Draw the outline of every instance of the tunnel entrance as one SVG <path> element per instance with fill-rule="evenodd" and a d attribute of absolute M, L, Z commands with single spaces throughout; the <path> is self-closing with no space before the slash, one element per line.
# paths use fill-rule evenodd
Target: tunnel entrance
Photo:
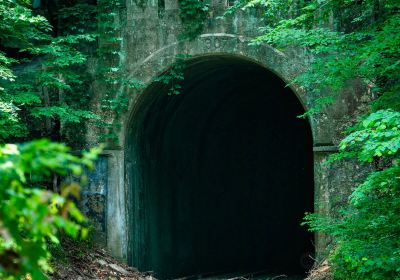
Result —
<path fill-rule="evenodd" d="M 314 250 L 312 245 L 313 237 L 300 224 L 305 212 L 313 210 L 313 196 L 314 192 L 312 142 L 311 130 L 308 121 L 296 117 L 304 112 L 299 100 L 277 75 L 255 63 L 238 57 L 210 56 L 190 60 L 186 65 L 182 93 L 178 95 L 167 95 L 170 86 L 155 82 L 145 91 L 138 102 L 132 119 L 126 156 L 130 203 L 130 264 L 137 267 L 142 271 L 153 271 L 156 278 L 167 279 L 193 275 L 208 275 L 237 272 L 263 271 L 273 273 L 300 275 L 304 274 L 310 261 L 308 257 Z"/>

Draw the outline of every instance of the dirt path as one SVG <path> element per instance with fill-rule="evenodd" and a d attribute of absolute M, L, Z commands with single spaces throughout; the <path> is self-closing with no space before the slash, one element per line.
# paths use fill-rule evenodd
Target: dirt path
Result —
<path fill-rule="evenodd" d="M 52 254 L 55 256 L 53 264 L 54 272 L 49 277 L 50 280 L 85 280 L 89 279 L 110 280 L 157 280 L 149 274 L 142 273 L 135 269 L 112 257 L 103 249 L 67 240 L 63 240 L 62 251 L 58 250 Z M 260 272 L 255 272 L 251 273 L 243 274 L 238 273 L 224 274 L 203 277 L 195 276 L 187 277 L 174 280 L 195 280 L 199 279 L 206 280 L 298 280 L 303 280 L 305 277 L 297 276 L 290 276 L 281 274 L 277 275 L 273 275 Z M 330 280 L 331 278 L 326 276 L 329 271 L 329 266 L 323 263 L 319 268 L 312 271 L 310 276 L 305 280 Z"/>

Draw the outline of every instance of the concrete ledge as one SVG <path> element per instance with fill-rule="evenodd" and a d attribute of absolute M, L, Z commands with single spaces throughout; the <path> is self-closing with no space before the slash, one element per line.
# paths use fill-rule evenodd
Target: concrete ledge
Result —
<path fill-rule="evenodd" d="M 339 150 L 337 146 L 333 145 L 326 145 L 322 146 L 314 146 L 313 149 L 314 152 L 338 152 Z"/>

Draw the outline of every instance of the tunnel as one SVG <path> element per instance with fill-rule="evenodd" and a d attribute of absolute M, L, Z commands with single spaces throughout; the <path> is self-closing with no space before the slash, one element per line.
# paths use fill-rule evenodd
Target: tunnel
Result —
<path fill-rule="evenodd" d="M 127 137 L 128 149 L 126 157 L 130 196 L 130 264 L 142 271 L 152 271 L 157 279 L 172 279 L 186 277 L 203 278 L 214 275 L 260 272 L 290 275 L 304 275 L 309 267 L 314 250 L 313 235 L 300 225 L 305 212 L 313 211 L 314 184 L 313 173 L 312 135 L 308 120 L 297 117 L 305 112 L 301 103 L 292 90 L 273 72 L 250 60 L 234 56 L 215 55 L 188 59 L 185 64 L 184 77 L 179 95 L 170 94 L 171 83 L 153 82 L 139 98 L 130 125 L 130 132 Z"/>

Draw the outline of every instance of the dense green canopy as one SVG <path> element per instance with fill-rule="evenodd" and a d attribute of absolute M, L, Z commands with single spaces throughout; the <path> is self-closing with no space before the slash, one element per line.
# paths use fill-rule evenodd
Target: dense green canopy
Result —
<path fill-rule="evenodd" d="M 317 96 L 316 102 L 306 116 L 322 110 L 334 102 L 336 94 L 349 87 L 354 79 L 363 83 L 366 93 L 374 97 L 370 107 L 362 118 L 355 120 L 353 127 L 347 130 L 338 154 L 331 161 L 353 159 L 371 164 L 373 170 L 361 185 L 356 185 L 347 205 L 331 217 L 309 214 L 306 219 L 312 230 L 325 232 L 335 237 L 330 257 L 336 279 L 400 279 L 400 160 L 400 2 L 396 0 L 239 0 L 226 10 L 225 16 L 247 9 L 260 9 L 264 25 L 251 43 L 255 45 L 267 43 L 283 50 L 294 46 L 304 48 L 313 57 L 310 67 L 290 82 L 303 87 L 308 94 Z M 136 88 L 144 86 L 141 82 L 125 79 L 121 70 L 112 59 L 97 68 L 95 77 L 87 72 L 87 57 L 92 56 L 99 60 L 119 55 L 114 43 L 120 41 L 112 10 L 120 5 L 117 0 L 101 0 L 96 5 L 90 1 L 46 1 L 56 6 L 51 8 L 34 1 L 37 9 L 32 10 L 32 0 L 1 0 L 0 5 L 0 143 L 14 143 L 44 137 L 65 142 L 79 148 L 83 143 L 84 123 L 90 120 L 104 130 L 104 139 L 116 140 L 114 130 L 119 128 L 117 123 L 108 123 L 90 109 L 90 84 L 94 79 L 105 84 L 109 90 L 101 97 L 103 110 L 117 116 L 127 108 L 128 97 L 116 89 L 121 84 Z M 5 202 L 0 205 L 0 277 L 7 275 L 23 275 L 29 272 L 38 279 L 43 276 L 39 270 L 47 268 L 48 253 L 45 238 L 55 241 L 57 229 L 63 229 L 77 237 L 78 225 L 69 223 L 64 214 L 39 205 L 56 201 L 65 204 L 64 198 L 44 191 L 46 185 L 41 180 L 53 172 L 64 174 L 68 171 L 81 173 L 78 158 L 69 156 L 66 146 L 44 141 L 35 141 L 18 146 L 12 145 L 0 145 L 0 200 Z M 208 5 L 199 0 L 180 0 L 180 17 L 184 26 L 184 38 L 193 39 L 201 33 L 207 16 Z M 42 224 L 28 232 L 26 219 L 47 216 L 54 218 L 55 223 Z M 19 257 L 26 255 L 29 261 L 18 266 L 6 266 L 1 261 L 3 256 L 12 256 L 11 252 Z M 84 220 L 74 207 L 70 205 L 71 213 L 78 222 Z M 31 255 L 30 245 L 40 246 L 40 256 Z M 182 80 L 180 67 L 176 67 L 176 77 L 160 77 Z M 90 166 L 92 155 L 84 157 L 83 164 Z M 102 47 L 96 44 L 101 32 Z"/>

